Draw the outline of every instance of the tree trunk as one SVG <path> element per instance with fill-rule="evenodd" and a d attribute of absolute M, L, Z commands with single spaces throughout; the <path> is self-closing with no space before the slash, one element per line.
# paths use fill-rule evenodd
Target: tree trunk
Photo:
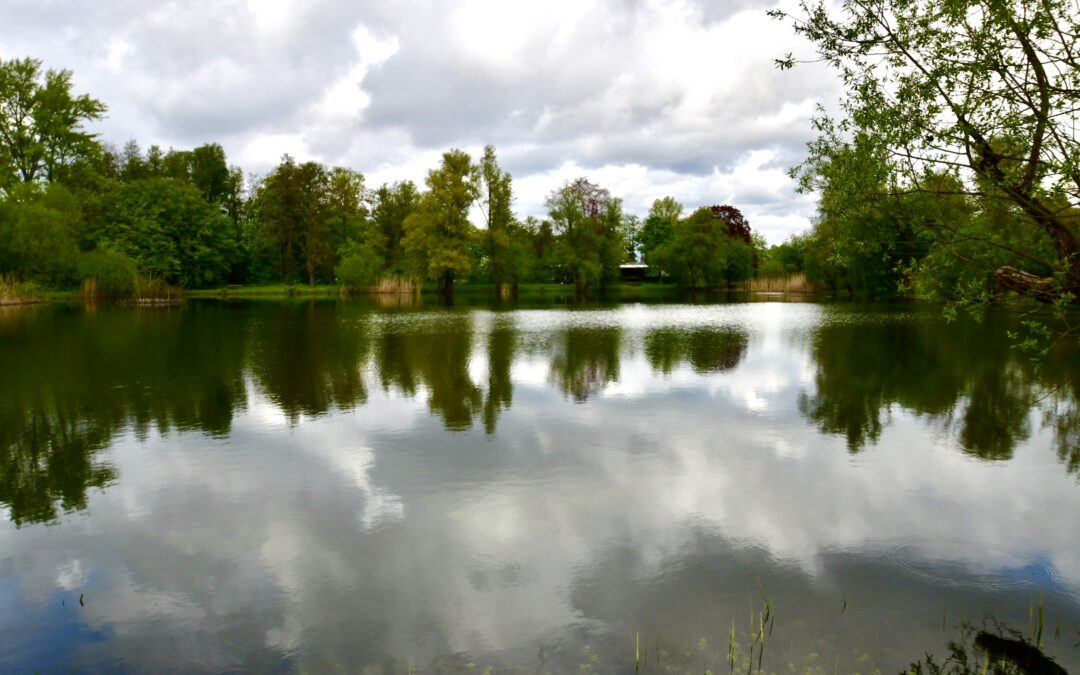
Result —
<path fill-rule="evenodd" d="M 447 298 L 452 297 L 454 277 L 452 272 L 446 270 L 439 278 L 437 285 L 437 289 L 438 293 L 447 297 Z"/>
<path fill-rule="evenodd" d="M 1080 284 L 1073 280 L 1062 285 L 1058 284 L 1052 277 L 1042 277 L 1022 271 L 1010 266 L 1004 266 L 996 270 L 995 277 L 1000 284 L 1009 289 L 1034 298 L 1042 302 L 1049 303 L 1056 302 L 1064 293 L 1068 292 L 1072 294 L 1071 304 L 1080 304 Z"/>

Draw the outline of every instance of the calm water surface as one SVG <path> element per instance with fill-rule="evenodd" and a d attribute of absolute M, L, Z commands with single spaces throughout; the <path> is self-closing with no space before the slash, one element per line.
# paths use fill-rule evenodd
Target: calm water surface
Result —
<path fill-rule="evenodd" d="M 1074 673 L 1080 664 L 1080 353 L 1063 348 L 1037 371 L 1008 345 L 1009 316 L 946 324 L 935 309 L 779 302 L 526 309 L 381 309 L 358 303 L 207 303 L 164 310 L 47 307 L 0 313 L 0 672 L 282 671 L 287 672 L 634 672 L 635 634 L 649 653 L 646 672 L 725 672 L 732 624 L 743 672 L 751 626 L 767 599 L 773 620 L 761 672 L 896 672 L 928 651 L 942 655 L 964 621 L 998 620 L 1029 634 L 1029 609 L 1044 602 L 1046 651 Z"/>

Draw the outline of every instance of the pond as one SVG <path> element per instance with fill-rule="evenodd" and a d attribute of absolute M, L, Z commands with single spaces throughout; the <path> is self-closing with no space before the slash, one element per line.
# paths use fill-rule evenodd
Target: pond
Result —
<path fill-rule="evenodd" d="M 1072 672 L 1080 670 L 1080 351 L 1063 347 L 1037 368 L 1009 344 L 1016 318 L 1004 314 L 946 323 L 939 309 L 911 305 L 787 302 L 591 306 L 377 307 L 365 302 L 205 302 L 174 308 L 44 306 L 0 313 L 0 672 L 520 672 L 745 672 L 754 648 L 753 672 L 894 673 L 975 628 L 998 622 L 1031 638 L 1042 622 L 1044 651 Z"/>

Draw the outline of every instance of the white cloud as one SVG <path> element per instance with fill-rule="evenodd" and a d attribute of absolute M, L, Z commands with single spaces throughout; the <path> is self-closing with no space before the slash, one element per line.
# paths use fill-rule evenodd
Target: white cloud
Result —
<path fill-rule="evenodd" d="M 0 7 L 0 54 L 6 57 L 34 54 L 50 66 L 74 69 L 78 87 L 106 101 L 110 118 L 97 126 L 105 139 L 119 146 L 132 137 L 144 144 L 184 146 L 220 141 L 231 159 L 255 174 L 267 171 L 284 153 L 357 168 L 369 175 L 369 185 L 402 178 L 419 180 L 450 146 L 478 150 L 492 142 L 518 181 L 521 211 L 542 213 L 542 197 L 565 178 L 587 174 L 625 199 L 629 210 L 642 215 L 653 199 L 671 193 L 691 206 L 730 200 L 773 242 L 807 225 L 813 206 L 795 193 L 783 170 L 798 158 L 811 133 L 808 118 L 817 102 L 829 103 L 836 95 L 835 79 L 820 65 L 792 73 L 777 72 L 772 60 L 789 51 L 807 51 L 788 26 L 765 17 L 765 3 L 609 0 L 520 3 L 479 0 L 450 4 L 419 0 L 394 3 L 270 0 L 177 3 L 115 0 L 104 2 L 10 4 Z M 768 155 L 767 166 L 752 160 Z"/>

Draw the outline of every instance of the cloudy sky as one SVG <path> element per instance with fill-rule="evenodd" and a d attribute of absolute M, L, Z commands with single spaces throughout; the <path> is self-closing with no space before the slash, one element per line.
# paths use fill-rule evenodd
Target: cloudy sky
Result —
<path fill-rule="evenodd" d="M 740 207 L 756 229 L 774 243 L 809 226 L 814 201 L 795 193 L 785 170 L 800 159 L 811 133 L 808 121 L 817 103 L 831 107 L 839 92 L 835 78 L 818 65 L 779 73 L 772 60 L 789 52 L 812 53 L 786 26 L 764 15 L 777 0 L 549 0 L 525 4 L 503 0 L 394 0 L 4 0 L 0 5 L 0 58 L 35 56 L 49 67 L 73 69 L 77 87 L 109 105 L 108 118 L 95 126 L 105 140 L 118 146 L 130 139 L 180 148 L 217 141 L 246 172 L 263 173 L 286 153 L 361 170 L 371 186 L 407 178 L 420 181 L 447 148 L 460 147 L 476 154 L 487 143 L 495 144 L 502 164 L 514 174 L 519 214 L 543 215 L 543 197 L 565 180 L 585 174 L 624 199 L 628 210 L 643 215 L 654 198 L 671 194 L 689 207 L 726 202 Z"/>

